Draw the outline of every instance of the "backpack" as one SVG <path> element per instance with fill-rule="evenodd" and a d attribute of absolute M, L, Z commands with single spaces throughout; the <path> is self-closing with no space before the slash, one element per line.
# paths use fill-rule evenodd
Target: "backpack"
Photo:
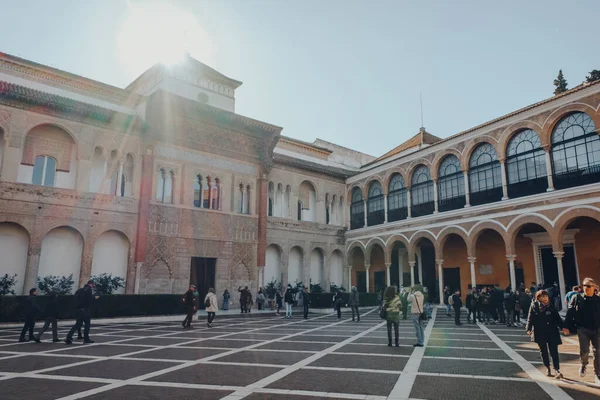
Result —
<path fill-rule="evenodd" d="M 211 302 L 210 297 L 207 297 L 205 300 L 205 307 L 207 307 L 207 308 L 211 306 Z"/>
<path fill-rule="evenodd" d="M 449 305 L 453 305 L 454 303 L 454 301 L 453 296 L 449 296 L 448 299 L 448 303 Z"/>

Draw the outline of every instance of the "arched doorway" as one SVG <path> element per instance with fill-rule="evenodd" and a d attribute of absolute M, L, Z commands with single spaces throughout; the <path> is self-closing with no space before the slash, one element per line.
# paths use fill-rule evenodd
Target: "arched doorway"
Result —
<path fill-rule="evenodd" d="M 67 276 L 72 275 L 74 283 L 73 292 L 79 285 L 79 281 L 83 248 L 84 244 L 83 238 L 79 232 L 73 228 L 65 226 L 61 226 L 54 229 L 47 233 L 42 241 L 38 273 L 39 278 L 51 275 L 69 277 Z"/>
<path fill-rule="evenodd" d="M 323 288 L 324 282 L 324 255 L 323 251 L 319 248 L 315 248 L 311 253 L 310 257 L 310 283 L 314 285 L 319 283 Z"/>
<path fill-rule="evenodd" d="M 281 251 L 278 245 L 271 244 L 267 247 L 266 252 L 266 262 L 264 274 L 264 286 L 273 281 L 278 282 L 282 282 L 281 273 Z"/>
<path fill-rule="evenodd" d="M 112 230 L 103 233 L 97 238 L 94 247 L 93 253 L 91 275 L 98 275 L 105 273 L 110 274 L 116 277 L 120 277 L 126 280 L 127 278 L 128 263 L 130 244 L 126 236 L 120 232 Z M 116 291 L 115 294 L 121 294 L 125 293 L 125 286 Z"/>
<path fill-rule="evenodd" d="M 27 261 L 29 242 L 29 235 L 25 229 L 20 225 L 14 223 L 4 222 L 0 224 L 0 252 L 2 259 L 2 275 L 7 273 L 10 277 L 16 274 L 16 284 L 13 288 L 16 295 L 21 295 L 27 293 L 27 288 L 24 288 L 27 265 Z"/>
<path fill-rule="evenodd" d="M 343 253 L 339 250 L 334 250 L 331 255 L 330 260 L 330 277 L 331 285 L 335 285 L 339 287 L 344 285 L 343 264 Z M 327 290 L 330 288 L 323 288 Z"/>
<path fill-rule="evenodd" d="M 302 249 L 298 247 L 293 247 L 290 251 L 289 257 L 288 274 L 288 283 L 295 287 L 295 283 L 302 281 L 302 267 L 304 262 L 304 258 Z"/>

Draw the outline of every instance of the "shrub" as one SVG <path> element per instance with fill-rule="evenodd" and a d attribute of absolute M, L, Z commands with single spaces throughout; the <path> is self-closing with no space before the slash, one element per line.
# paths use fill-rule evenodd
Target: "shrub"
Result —
<path fill-rule="evenodd" d="M 37 281 L 37 285 L 41 292 L 46 295 L 55 294 L 62 296 L 66 295 L 71 294 L 74 286 L 73 276 L 72 274 L 67 277 L 63 276 L 62 277 L 50 275 L 42 278 L 38 277 Z"/>
<path fill-rule="evenodd" d="M 322 287 L 319 283 L 315 284 L 310 284 L 310 292 L 313 293 L 323 293 L 324 291 Z"/>
<path fill-rule="evenodd" d="M 94 290 L 96 295 L 111 295 L 115 291 L 125 286 L 125 282 L 124 278 L 111 275 L 113 274 L 101 273 L 103 274 L 91 276 L 93 277 L 89 278 L 94 281 Z"/>
<path fill-rule="evenodd" d="M 345 292 L 346 290 L 343 285 L 338 287 L 335 283 L 332 282 L 330 285 L 329 292 L 332 293 L 336 293 L 338 290 L 342 292 Z"/>
<path fill-rule="evenodd" d="M 15 294 L 13 288 L 17 281 L 16 279 L 17 275 L 17 274 L 10 276 L 6 274 L 2 277 L 0 277 L 0 296 L 10 295 L 14 295 Z"/>
<path fill-rule="evenodd" d="M 282 292 L 282 284 L 280 281 L 279 283 L 275 280 L 273 280 L 267 284 L 264 289 L 265 293 L 267 296 L 267 298 L 271 299 L 275 298 L 277 290 L 278 291 Z"/>

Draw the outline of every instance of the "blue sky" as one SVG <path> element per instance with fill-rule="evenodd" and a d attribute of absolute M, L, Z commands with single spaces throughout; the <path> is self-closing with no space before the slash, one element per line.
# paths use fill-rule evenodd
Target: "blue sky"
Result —
<path fill-rule="evenodd" d="M 193 15 L 212 43 L 213 53 L 209 64 L 226 75 L 244 82 L 237 92 L 237 113 L 282 126 L 284 135 L 308 141 L 320 138 L 377 156 L 382 154 L 415 134 L 421 126 L 419 92 L 423 95 L 425 125 L 428 131 L 440 137 L 446 137 L 552 95 L 554 78 L 561 67 L 570 87 L 580 84 L 591 69 L 600 69 L 597 20 L 600 4 L 597 0 L 580 0 L 570 3 L 552 0 L 505 1 L 501 2 L 466 0 L 445 1 L 363 0 L 234 0 L 208 1 L 176 0 L 168 3 Z M 16 55 L 123 88 L 143 71 L 126 66 L 117 54 L 118 35 L 128 18 L 128 2 L 119 0 L 70 0 L 44 1 L 22 0 L 2 3 L 2 33 L 0 37 L 0 51 Z M 139 7 L 150 1 L 131 0 Z"/>

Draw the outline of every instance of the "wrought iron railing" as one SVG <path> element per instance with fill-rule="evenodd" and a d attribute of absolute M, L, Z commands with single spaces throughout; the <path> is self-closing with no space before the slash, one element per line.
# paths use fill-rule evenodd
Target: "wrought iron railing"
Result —
<path fill-rule="evenodd" d="M 367 226 L 371 226 L 380 224 L 384 223 L 385 219 L 385 211 L 383 210 L 378 210 L 376 211 L 372 211 L 368 213 L 367 218 Z"/>
<path fill-rule="evenodd" d="M 555 189 L 562 189 L 584 185 L 594 183 L 600 182 L 600 165 L 596 165 L 588 167 L 561 173 L 557 173 L 553 175 Z"/>
<path fill-rule="evenodd" d="M 406 207 L 402 207 L 400 208 L 388 210 L 388 222 L 392 222 L 402 220 L 407 218 L 408 214 L 408 208 Z"/>
<path fill-rule="evenodd" d="M 351 215 L 351 219 L 350 226 L 351 229 L 356 229 L 363 228 L 364 226 L 364 212 L 358 212 L 360 213 L 355 213 Z"/>
<path fill-rule="evenodd" d="M 545 192 L 548 187 L 548 181 L 547 177 L 542 177 L 516 183 L 512 183 L 507 186 L 508 198 L 516 198 Z"/>
<path fill-rule="evenodd" d="M 490 189 L 476 192 L 470 192 L 470 205 L 478 205 L 490 203 L 498 201 L 502 199 L 503 194 L 502 187 L 499 187 Z"/>
<path fill-rule="evenodd" d="M 466 203 L 465 195 L 457 197 L 442 199 L 438 200 L 438 210 L 441 212 L 446 211 L 463 208 Z"/>
<path fill-rule="evenodd" d="M 411 217 L 417 217 L 432 214 L 434 211 L 434 203 L 432 200 L 431 202 L 427 202 L 419 204 L 413 205 L 411 207 Z"/>

